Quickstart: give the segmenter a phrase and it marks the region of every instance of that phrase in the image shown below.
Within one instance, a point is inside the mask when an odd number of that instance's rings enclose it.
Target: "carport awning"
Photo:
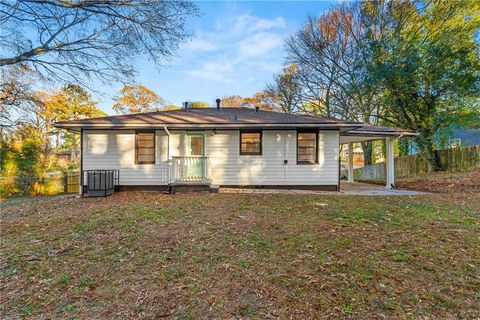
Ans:
[[[365,141],[370,141],[384,139],[389,137],[393,138],[397,138],[403,136],[416,136],[417,134],[413,131],[408,130],[400,128],[395,128],[369,125],[365,125],[365,126],[347,131],[340,134],[340,144],[364,142]]]
[[[399,128],[394,128],[378,126],[366,125],[362,127],[353,129],[346,132],[340,133],[340,144],[349,144],[349,151],[353,149],[353,143],[376,140],[385,139],[386,145],[386,188],[390,189],[394,187],[394,154],[393,139],[403,136],[416,136],[415,132]],[[348,152],[348,182],[354,182],[353,175],[353,152]]]

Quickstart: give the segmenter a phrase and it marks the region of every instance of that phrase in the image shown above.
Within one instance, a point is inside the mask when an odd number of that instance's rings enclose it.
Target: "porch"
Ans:
[[[209,158],[205,156],[173,156],[171,160],[170,173],[170,181],[168,187],[169,193],[174,194],[178,192],[207,191],[214,192],[218,192],[218,187],[211,186],[211,167],[209,163]]]
[[[172,185],[188,184],[191,185],[211,185],[211,168],[209,164],[209,158],[205,156],[174,156],[171,158],[170,175],[169,184]]]
[[[211,168],[209,164],[209,158],[205,156],[173,156],[168,162],[168,167],[162,179],[162,183],[157,186],[144,186],[145,189],[154,190],[160,190],[163,186],[163,190],[172,193],[183,191],[216,191],[216,188],[211,188]],[[119,191],[120,187],[124,188],[129,186],[120,186],[120,170],[102,169],[98,170],[83,170],[81,179],[82,183],[82,195],[90,197],[107,196]]]

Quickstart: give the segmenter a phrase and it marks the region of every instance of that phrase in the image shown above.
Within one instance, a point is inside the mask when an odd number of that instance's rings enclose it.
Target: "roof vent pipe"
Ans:
[[[220,110],[220,107],[221,99],[218,98],[214,101],[216,101],[216,106],[217,110]]]
[[[184,111],[187,111],[188,107],[188,102],[186,101],[182,104],[184,104]]]

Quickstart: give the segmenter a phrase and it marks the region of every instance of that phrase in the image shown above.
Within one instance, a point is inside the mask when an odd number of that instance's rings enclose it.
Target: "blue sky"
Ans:
[[[216,98],[235,94],[247,96],[265,88],[266,83],[271,80],[274,73],[280,72],[285,61],[284,39],[295,32],[305,23],[308,16],[318,16],[331,6],[331,2],[321,1],[202,1],[197,3],[201,12],[201,16],[192,18],[188,26],[193,35],[189,42],[181,46],[177,57],[159,67],[148,61],[141,61],[138,65],[137,83],[145,85],[170,102],[179,105],[184,101],[204,101],[212,104]],[[97,97],[100,101],[99,105],[106,113],[113,114],[111,107],[113,102],[112,98],[122,85],[118,84],[105,89],[104,95]]]

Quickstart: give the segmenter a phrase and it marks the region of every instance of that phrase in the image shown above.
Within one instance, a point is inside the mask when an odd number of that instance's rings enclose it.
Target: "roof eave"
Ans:
[[[142,129],[149,128],[153,129],[156,128],[161,129],[165,127],[172,129],[227,129],[250,128],[318,128],[348,128],[353,129],[362,127],[362,124],[352,123],[278,123],[260,124],[262,123],[242,124],[147,124],[143,123],[137,124],[132,123],[128,124],[83,124],[81,125],[73,123],[57,123],[53,125],[58,128],[76,131],[83,129]]]
[[[344,135],[349,136],[347,135],[356,136],[362,135],[367,136],[396,136],[394,137],[403,136],[418,136],[419,134],[415,132],[407,131],[384,131],[364,130],[360,130],[356,129],[358,130],[352,130],[345,133]]]

